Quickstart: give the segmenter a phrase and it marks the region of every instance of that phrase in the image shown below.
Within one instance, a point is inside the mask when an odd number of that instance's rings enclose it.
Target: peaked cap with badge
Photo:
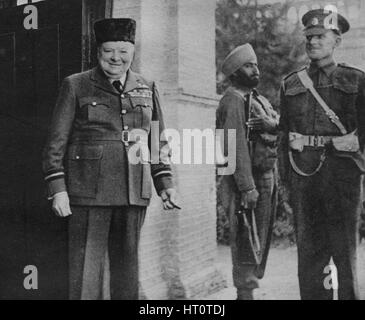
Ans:
[[[318,60],[308,55],[311,61],[310,65],[288,75],[283,80],[280,92],[280,125],[281,131],[279,167],[282,184],[290,191],[290,204],[295,219],[297,248],[299,257],[298,272],[300,295],[302,300],[333,300],[333,291],[323,287],[323,271],[331,257],[334,261],[338,278],[338,300],[358,300],[357,264],[356,259],[357,254],[359,210],[361,203],[361,172],[357,163],[361,154],[353,149],[351,136],[355,136],[355,132],[359,132],[357,144],[363,149],[365,142],[364,134],[365,122],[365,73],[358,69],[343,63],[336,63],[332,52]],[[308,11],[302,18],[306,37],[320,35],[332,30],[338,34],[346,33],[350,28],[350,24],[342,15],[321,9]],[[323,41],[319,40],[312,45],[319,52],[322,48]],[[345,141],[339,148],[338,141]]]
[[[327,10],[323,9],[315,9],[309,11],[305,14],[304,14],[302,18],[302,22],[305,28],[304,29],[305,35],[319,35],[324,33],[329,30],[332,30],[340,34],[343,34],[350,30],[350,25],[346,18],[341,15],[341,14]]]

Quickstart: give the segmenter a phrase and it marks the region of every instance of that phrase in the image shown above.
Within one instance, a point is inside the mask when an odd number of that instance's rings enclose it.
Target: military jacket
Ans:
[[[340,136],[341,133],[335,124],[332,123],[321,106],[309,91],[301,82],[297,71],[284,78],[280,92],[280,111],[281,115],[280,126],[282,132],[280,152],[280,166],[281,178],[286,180],[289,176],[290,165],[288,155],[288,132],[296,132],[303,135],[318,136]],[[306,68],[309,76],[312,80],[315,88],[320,95],[327,104],[337,115],[348,132],[351,132],[358,128],[360,132],[360,144],[364,146],[364,140],[363,136],[365,121],[364,76],[364,72],[356,68],[343,64],[336,64],[332,61],[325,66],[321,68],[312,65]],[[322,150],[319,148],[305,148],[303,152],[294,155],[295,161],[299,163],[306,171],[310,172],[318,165]]]
[[[248,139],[246,122],[248,117],[245,113],[245,108],[246,98],[242,91],[231,86],[225,93],[220,102],[216,115],[216,125],[217,129],[234,129],[236,133],[236,169],[233,175],[234,181],[238,190],[241,192],[247,191],[255,188],[255,182],[253,176],[253,166],[259,161],[254,152],[251,159]],[[265,115],[279,122],[279,117],[277,113],[273,108],[267,99],[260,95],[254,90],[252,93],[251,105],[252,103],[252,116]],[[265,149],[264,160],[267,160],[267,153]],[[262,133],[262,138],[269,135],[266,133]],[[227,145],[225,142],[225,153],[227,153]],[[274,159],[276,162],[276,154]],[[227,132],[224,133],[227,137]],[[232,177],[226,177],[229,179]]]
[[[157,152],[165,146],[167,142],[159,141],[159,134],[165,129],[160,103],[159,95],[154,82],[147,81],[140,75],[129,70],[123,92],[118,92],[109,81],[100,68],[94,69],[67,77],[62,84],[50,127],[49,135],[43,154],[43,168],[49,191],[50,196],[61,191],[68,191],[71,204],[78,205],[116,206],[127,205],[137,205],[144,206],[148,205],[152,194],[151,181],[152,176],[158,194],[164,189],[172,187],[172,174],[168,160],[159,158],[154,162],[148,157],[137,163],[128,160],[128,152],[135,146],[138,139],[131,141],[129,134],[138,129],[148,137],[149,147],[151,147],[151,129],[152,121],[157,121]]]

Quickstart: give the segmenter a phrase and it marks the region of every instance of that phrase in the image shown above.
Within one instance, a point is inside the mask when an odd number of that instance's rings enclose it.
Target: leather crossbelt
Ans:
[[[310,78],[306,70],[299,71],[297,74],[304,87],[308,89],[314,97],[326,114],[330,120],[338,129],[342,135],[346,135],[347,131],[336,114],[327,104],[316,90],[314,87],[313,82]],[[323,147],[330,142],[333,137],[329,136],[306,136],[302,135],[300,138],[300,144],[302,149],[304,146],[315,147]],[[296,164],[294,160],[292,151],[289,147],[289,159],[292,167],[295,172],[300,175],[306,177],[310,177],[318,173],[322,166],[326,158],[326,149],[324,149],[321,155],[319,164],[315,170],[310,173],[306,173],[301,170]],[[300,152],[303,150],[295,149]]]
[[[330,108],[319,94],[314,87],[313,83],[308,74],[306,69],[304,69],[297,73],[298,76],[304,87],[308,89],[312,94],[322,108],[323,109],[330,120],[340,131],[343,135],[347,134],[347,130],[346,129],[339,119],[339,118],[334,111]]]

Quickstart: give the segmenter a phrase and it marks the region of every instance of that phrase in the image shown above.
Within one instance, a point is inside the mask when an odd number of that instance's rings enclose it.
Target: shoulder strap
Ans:
[[[347,134],[347,130],[341,122],[338,117],[332,109],[330,109],[326,103],[315,89],[312,81],[308,75],[307,71],[305,69],[300,71],[297,74],[300,80],[305,87],[309,90],[320,105],[323,109],[331,121],[331,122],[335,124],[343,135]]]

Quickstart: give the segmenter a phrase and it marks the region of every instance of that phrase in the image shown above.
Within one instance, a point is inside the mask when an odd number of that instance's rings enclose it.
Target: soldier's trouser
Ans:
[[[235,213],[240,197],[240,193],[236,192],[232,192],[228,209],[230,226],[230,243],[232,255],[233,273],[233,278],[234,286],[238,289],[253,289],[259,286],[258,280],[263,277],[268,252],[270,244],[272,226],[274,219],[273,215],[275,211],[272,207],[273,200],[274,178],[273,170],[268,172],[259,174],[254,174],[254,178],[257,190],[260,194],[255,211],[256,220],[262,255],[262,263],[258,265],[248,257],[244,257],[239,252],[240,248],[238,248],[236,240],[237,236],[237,227]]]
[[[307,178],[299,176],[292,172],[291,177],[291,204],[295,215],[298,256],[298,271],[301,299],[332,299],[333,293],[330,287],[329,270],[328,266],[331,256],[337,268],[339,287],[338,295],[339,299],[354,299],[358,298],[356,258],[360,201],[360,186],[361,178],[357,169],[351,160],[342,158],[338,159],[329,157],[318,174],[312,177]]]
[[[130,300],[138,300],[138,248],[140,233],[145,217],[146,207],[136,206],[114,207],[95,207],[71,206],[72,214],[69,219],[69,285],[70,299],[81,299],[90,300],[108,298],[108,291],[111,299]],[[107,280],[111,281],[108,289]]]

